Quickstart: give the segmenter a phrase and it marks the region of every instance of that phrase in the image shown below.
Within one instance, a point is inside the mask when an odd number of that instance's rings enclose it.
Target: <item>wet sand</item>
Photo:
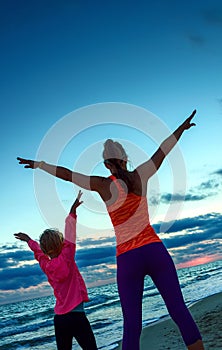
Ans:
[[[202,336],[205,348],[205,350],[222,350],[222,293],[218,293],[211,296],[207,297],[191,306],[190,311],[198,326]],[[171,319],[169,317],[144,328],[142,332],[140,350],[182,350],[186,348],[177,327]],[[121,345],[115,349],[121,349]]]

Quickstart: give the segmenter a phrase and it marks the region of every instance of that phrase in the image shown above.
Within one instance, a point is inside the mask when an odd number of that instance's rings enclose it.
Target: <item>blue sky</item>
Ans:
[[[221,161],[222,95],[221,88],[222,62],[222,6],[220,1],[168,1],[162,0],[151,3],[146,1],[41,1],[36,2],[11,0],[0,4],[1,76],[0,82],[1,100],[0,106],[1,116],[1,223],[0,280],[5,282],[0,287],[0,302],[35,296],[49,291],[45,279],[25,245],[14,241],[13,232],[25,231],[37,240],[44,227],[54,226],[53,213],[55,209],[55,225],[61,228],[65,214],[76,194],[77,189],[72,185],[22,168],[16,161],[16,157],[34,158],[41,153],[48,162],[54,157],[53,152],[65,135],[58,159],[60,164],[81,171],[90,168],[93,173],[109,176],[101,163],[102,143],[108,137],[120,140],[126,148],[134,166],[153,154],[161,138],[173,131],[196,107],[197,113],[195,120],[197,126],[186,133],[179,142],[179,150],[166,161],[150,185],[149,202],[152,222],[168,247],[179,267],[221,258],[222,228],[221,191],[222,165]],[[88,285],[92,285],[96,281],[111,280],[115,279],[115,242],[112,229],[103,205],[96,196],[83,192],[84,205],[79,209],[78,248],[77,260]],[[124,116],[122,126],[110,113],[110,101],[125,111],[138,111],[130,117]],[[48,183],[55,187],[61,209],[61,218],[54,205]],[[103,125],[96,125],[100,108],[103,104],[105,109]],[[154,119],[160,127],[158,135],[153,136],[152,123]],[[178,153],[182,160],[181,172],[174,166]],[[73,127],[65,133],[63,127],[68,119]],[[50,135],[50,150],[41,147]],[[179,188],[181,184],[185,193],[181,194]],[[173,223],[173,214],[176,207],[175,221]],[[170,207],[172,216],[166,215]],[[84,125],[78,135],[79,125]],[[170,224],[163,226],[167,218]]]

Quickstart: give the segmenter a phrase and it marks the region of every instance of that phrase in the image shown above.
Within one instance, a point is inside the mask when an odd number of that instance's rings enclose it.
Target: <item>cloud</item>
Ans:
[[[10,267],[5,269],[1,269],[0,274],[0,290],[15,290],[21,288],[28,288],[31,286],[36,286],[41,283],[47,280],[46,276],[43,273],[40,268],[38,264],[36,264],[31,266],[29,265],[25,265],[21,267],[17,267],[13,268]]]
[[[216,179],[212,179],[205,182],[202,182],[197,188],[197,189],[202,190],[206,191],[205,190],[219,189],[217,188],[221,185],[220,184]],[[216,175],[216,172],[215,173]]]
[[[113,232],[113,236],[109,237],[99,237],[98,239],[92,238],[90,238],[82,239],[78,241],[78,246],[81,247],[92,246],[94,247],[98,245],[101,246],[101,244],[108,244],[106,245],[113,244],[111,245],[115,244],[115,239],[114,230]]]
[[[116,276],[116,264],[111,264],[103,263],[101,264],[96,266],[92,266],[85,268],[81,268],[81,273],[86,282],[87,286],[95,286],[99,283],[100,284],[111,283],[115,282]]]
[[[185,231],[189,233],[196,233],[201,231],[202,232],[206,232],[210,236],[207,238],[215,238],[211,236],[217,234],[222,238],[222,214],[218,213],[211,213],[207,214],[195,217],[181,219],[174,222],[170,225],[169,224],[169,228],[165,234],[169,235],[170,234],[178,232]],[[155,225],[160,227],[161,226],[161,222],[160,225]]]
[[[160,201],[165,204],[166,204],[170,202],[174,202],[189,201],[197,201],[205,199],[207,196],[208,195],[200,194],[193,194],[189,193],[185,195],[182,195],[178,193],[173,194],[169,193],[164,193],[166,194],[161,195]]]
[[[179,249],[179,253],[178,255],[178,250],[174,248],[168,248],[170,253],[172,254],[175,264],[179,264],[181,265],[185,263],[188,267],[189,266],[189,262],[192,261],[197,260],[195,261],[201,260],[206,261],[213,257],[212,261],[213,260],[221,260],[222,258],[221,249],[222,239],[220,239],[220,240],[200,242],[194,242],[184,246]]]
[[[175,221],[166,233],[162,233],[163,237],[162,238],[164,243],[169,250],[175,258],[175,263],[188,261],[201,256],[205,257],[209,255],[213,255],[218,256],[222,259],[221,249],[222,241],[222,214],[218,213],[213,213],[191,218],[186,218]],[[155,228],[158,230],[158,227]]]
[[[222,175],[222,169],[219,169],[210,174],[210,179],[201,183],[201,184],[195,187],[190,189],[187,194],[173,193],[165,193],[160,196],[159,201],[157,196],[151,196],[149,200],[150,205],[156,205],[160,202],[164,204],[167,204],[171,202],[177,202],[200,201],[213,196],[216,196],[221,187],[221,179],[217,179],[219,178],[214,175]],[[213,176],[215,177],[213,179],[212,176]]]
[[[8,252],[10,250],[14,250],[18,248],[18,245],[14,244],[3,244],[5,245],[1,245],[0,250],[0,252],[4,252],[5,248]]]
[[[10,266],[14,266],[18,264],[19,262],[24,261],[29,261],[33,260],[33,253],[30,251],[22,250],[13,250],[15,249],[14,247],[12,252],[10,246],[9,249],[7,251],[7,253],[1,253],[0,251],[0,269],[3,268]],[[8,249],[7,248],[3,248],[6,249]],[[16,248],[18,249],[18,247]]]
[[[115,259],[115,245],[111,246],[107,246],[103,247],[101,243],[101,247],[79,249],[76,254],[76,260],[77,264],[80,268],[83,267],[98,265],[102,263],[113,263]]]
[[[218,169],[218,170],[213,173],[213,174],[217,175],[222,176],[222,169]],[[221,100],[221,102],[222,102],[222,101]]]

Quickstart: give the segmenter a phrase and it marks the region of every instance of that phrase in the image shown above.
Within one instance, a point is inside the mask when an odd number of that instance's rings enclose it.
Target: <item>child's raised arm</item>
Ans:
[[[80,201],[80,199],[82,195],[83,194],[81,190],[79,190],[78,195],[72,206],[70,210],[70,215],[71,213],[76,214],[76,211],[77,207],[83,203],[83,201]]]
[[[70,210],[70,212],[65,222],[65,239],[72,243],[76,244],[76,222],[77,218],[76,213],[76,208],[84,202],[82,201],[80,201],[80,199],[82,195],[82,191],[80,190],[78,193],[77,197],[72,206]]]
[[[16,239],[27,242],[28,243],[31,238],[26,234],[21,232],[17,233],[14,234],[14,235]]]

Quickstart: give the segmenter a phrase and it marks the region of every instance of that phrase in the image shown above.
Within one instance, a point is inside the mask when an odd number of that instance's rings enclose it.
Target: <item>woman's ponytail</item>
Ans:
[[[125,161],[126,162],[128,157],[122,145],[119,143],[108,138],[104,144],[104,146],[103,157],[105,162],[108,162],[114,165],[116,169],[116,174],[114,174],[117,178],[121,179],[126,185],[128,190],[128,192],[132,192],[133,188],[133,183],[129,172],[121,167],[121,161]]]

